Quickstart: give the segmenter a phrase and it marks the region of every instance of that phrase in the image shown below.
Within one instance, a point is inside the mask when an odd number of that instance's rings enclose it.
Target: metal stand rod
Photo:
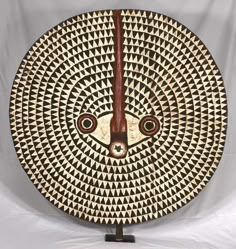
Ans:
[[[116,233],[114,234],[106,234],[105,237],[105,241],[110,242],[126,242],[135,243],[135,237],[132,235],[123,235],[123,224],[116,224]]]
[[[116,240],[118,241],[122,241],[123,239],[123,224],[116,224]]]

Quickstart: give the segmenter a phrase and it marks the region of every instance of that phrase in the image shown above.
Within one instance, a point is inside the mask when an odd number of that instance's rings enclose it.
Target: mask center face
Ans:
[[[127,126],[128,144],[130,146],[140,142],[148,136],[153,136],[159,131],[160,127],[159,121],[156,117],[147,115],[140,119],[137,118],[131,115],[126,113]],[[103,144],[110,145],[110,122],[113,114],[107,114],[96,119],[93,115],[89,114],[82,114],[78,119],[78,128],[79,132],[84,133],[89,133],[99,141]],[[118,141],[111,145],[112,151],[118,157],[124,155],[128,147],[125,145],[118,139]]]

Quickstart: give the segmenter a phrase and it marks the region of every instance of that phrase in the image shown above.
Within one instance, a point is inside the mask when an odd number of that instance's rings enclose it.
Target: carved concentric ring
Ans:
[[[219,163],[223,150],[226,135],[227,113],[226,97],[222,77],[212,57],[206,47],[190,30],[171,18],[152,12],[132,10],[122,10],[123,50],[124,56],[125,114],[138,124],[144,116],[152,116],[158,119],[159,130],[150,136],[140,136],[139,141],[129,145],[127,157],[119,159],[110,157],[106,142],[99,140],[94,134],[104,117],[112,113],[113,94],[112,89],[114,74],[114,26],[113,11],[101,11],[82,14],[71,18],[61,23],[46,33],[32,46],[20,65],[12,88],[10,106],[10,119],[12,136],[17,154],[24,169],[37,189],[54,205],[66,212],[80,218],[99,223],[137,223],[160,217],[172,212],[185,205],[199,193],[211,178]],[[97,125],[87,132],[82,132],[78,127],[78,120],[84,113],[96,118]],[[86,123],[80,122],[83,128],[91,128],[87,119]]]
[[[94,118],[94,116],[90,114],[85,113],[81,115],[80,115],[77,121],[77,126],[80,132],[85,133],[90,133],[94,131],[96,129],[97,125],[97,120],[95,116]]]
[[[160,128],[160,124],[157,118],[153,116],[146,116],[142,118],[139,123],[139,128],[142,133],[147,136],[152,136],[156,134],[159,130]]]

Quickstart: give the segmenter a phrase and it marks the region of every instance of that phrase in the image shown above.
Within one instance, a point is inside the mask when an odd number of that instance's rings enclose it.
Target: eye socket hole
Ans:
[[[82,125],[84,129],[90,129],[91,128],[93,124],[91,120],[92,119],[86,118],[85,117],[82,121]]]
[[[152,116],[146,116],[142,118],[139,123],[139,128],[141,132],[142,133],[147,136],[152,136],[156,134],[160,129],[160,125],[159,121],[156,117]]]
[[[97,119],[91,114],[86,113],[81,115],[80,115],[77,121],[77,126],[79,130],[83,133],[90,133],[94,131],[96,129],[97,125]]]
[[[155,123],[152,121],[146,121],[144,124],[146,130],[149,131],[153,130],[155,126]]]

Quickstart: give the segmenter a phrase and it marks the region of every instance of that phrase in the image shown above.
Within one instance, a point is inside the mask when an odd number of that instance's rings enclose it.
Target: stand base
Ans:
[[[132,235],[123,235],[123,238],[121,239],[117,239],[116,235],[114,234],[106,234],[105,237],[105,241],[110,242],[126,242],[135,243],[135,237]]]

